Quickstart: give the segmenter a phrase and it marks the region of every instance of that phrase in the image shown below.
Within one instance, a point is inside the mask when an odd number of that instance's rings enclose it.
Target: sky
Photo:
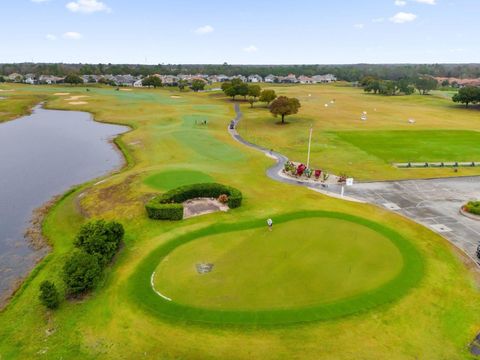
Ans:
[[[230,64],[340,64],[363,63],[480,63],[480,43],[478,36],[480,29],[480,0],[245,0],[239,1],[217,0],[0,0],[2,13],[0,36],[0,62],[128,63],[151,64],[220,64],[226,62]]]

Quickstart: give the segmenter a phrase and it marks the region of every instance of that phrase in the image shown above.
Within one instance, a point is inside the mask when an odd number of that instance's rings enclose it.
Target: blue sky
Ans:
[[[266,0],[262,1],[176,0],[2,0],[2,21],[0,62],[14,62],[33,61],[37,62],[130,63],[197,63],[274,64],[391,63],[480,62],[480,42],[477,37],[480,30],[480,0]]]

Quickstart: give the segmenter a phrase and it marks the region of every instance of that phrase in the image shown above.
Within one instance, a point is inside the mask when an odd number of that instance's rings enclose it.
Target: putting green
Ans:
[[[362,311],[395,300],[418,282],[422,275],[423,266],[421,256],[409,241],[390,229],[365,219],[341,213],[316,211],[275,216],[274,231],[268,232],[264,219],[236,224],[219,224],[178,237],[157,249],[141,264],[130,280],[131,293],[137,302],[154,314],[164,317],[213,323],[246,324],[277,324],[329,319]],[[199,274],[195,265],[202,263],[213,263],[213,269],[210,273]]]
[[[155,173],[145,178],[144,183],[149,186],[156,189],[163,190],[170,190],[177,187],[187,185],[198,183],[204,183],[213,182],[213,179],[207,174],[199,171],[187,170],[173,170],[169,171],[163,171]]]

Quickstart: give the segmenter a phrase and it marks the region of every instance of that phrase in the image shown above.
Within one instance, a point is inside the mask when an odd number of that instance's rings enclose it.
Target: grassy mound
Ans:
[[[306,258],[307,262],[313,259],[314,263],[309,265],[301,262],[296,262],[297,266],[306,266],[299,272],[309,273],[311,281],[316,274],[311,271],[317,268],[317,261],[332,261],[332,254],[338,257],[339,274],[327,275],[327,271],[323,271],[324,278],[328,277],[331,286],[325,284],[311,293],[307,291],[293,302],[293,307],[281,304],[283,300],[294,297],[294,293],[279,295],[279,289],[270,295],[260,289],[245,292],[246,296],[254,294],[253,304],[248,303],[248,298],[240,299],[233,303],[209,303],[202,295],[211,296],[207,293],[215,287],[211,284],[197,293],[198,284],[180,286],[175,296],[179,296],[186,303],[165,300],[153,291],[151,284],[152,274],[165,257],[169,255],[169,261],[176,257],[173,251],[181,246],[203,237],[219,235],[229,233],[228,238],[235,238],[239,231],[254,231],[265,226],[264,219],[232,224],[218,224],[178,237],[153,251],[139,266],[129,281],[129,291],[134,301],[141,307],[153,315],[174,320],[185,320],[221,324],[270,325],[332,319],[364,311],[397,299],[418,283],[423,273],[423,263],[420,255],[411,243],[389,228],[365,219],[341,213],[318,211],[305,211],[275,217],[276,231],[289,226],[292,220],[320,218],[327,224],[329,219],[333,222],[327,232],[334,232],[339,221],[350,222],[350,229],[359,229],[358,234],[367,235],[372,242],[382,246],[377,250],[388,258],[381,260],[378,253],[369,258],[371,267],[367,266],[362,269],[361,261],[353,259],[355,252],[368,252],[361,240],[354,237],[349,238],[354,252],[331,250],[319,258]],[[357,278],[348,286],[340,287],[337,281],[351,271],[343,262],[348,260],[358,268]],[[250,270],[245,265],[246,273],[242,291],[252,280],[252,288],[257,284],[268,284],[265,280],[254,279],[261,276],[256,270],[256,264]],[[286,271],[277,265],[278,275],[265,274],[266,269],[262,268],[265,276],[277,277],[269,289],[275,289],[275,285],[279,286]],[[288,257],[290,249],[286,248],[273,250],[275,241],[271,241],[272,254]],[[298,291],[302,284],[294,284],[295,278],[299,273],[294,273],[288,280],[292,291]],[[264,260],[271,264],[285,262],[281,257],[277,259]],[[377,274],[375,267],[381,272],[388,268],[388,261],[392,267],[386,274]],[[160,279],[165,278],[170,270],[166,268],[164,274],[160,268]],[[180,284],[189,280],[179,273]],[[309,243],[303,256],[313,250],[307,248],[316,244]],[[321,279],[315,279],[312,285],[321,285]],[[323,244],[338,242],[338,238],[330,242],[323,240]],[[245,252],[237,248],[238,256]],[[333,259],[331,271],[336,271]],[[369,280],[362,284],[362,280],[370,276]],[[340,288],[332,291],[333,286]],[[236,266],[234,260],[230,266]],[[247,263],[251,261],[242,257]],[[249,255],[253,256],[254,248]],[[278,299],[271,298],[280,295]],[[231,285],[235,284],[234,278]]]

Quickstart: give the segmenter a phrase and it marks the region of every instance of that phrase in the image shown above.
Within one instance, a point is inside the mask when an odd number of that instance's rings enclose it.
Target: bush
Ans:
[[[97,256],[100,265],[104,266],[110,262],[119,248],[122,239],[124,235],[124,229],[121,224],[113,221],[109,222],[102,220],[98,220],[96,221],[91,221],[83,225],[78,233],[74,242],[75,246],[89,254]]]
[[[39,298],[41,303],[45,306],[50,309],[55,309],[59,307],[60,301],[60,296],[58,292],[54,283],[49,281],[43,281],[40,285],[40,293]]]
[[[151,201],[146,204],[146,208],[149,218],[159,220],[183,220],[183,205],[174,203],[172,204],[168,204],[158,203],[154,201]]]
[[[186,185],[169,191],[150,200],[146,205],[146,209],[149,217],[153,219],[175,220],[179,220],[183,219],[183,202],[190,199],[202,197],[217,198],[221,195],[227,195],[228,199],[227,203],[230,208],[236,208],[240,206],[243,198],[242,192],[232,187],[216,183],[202,183],[200,184]]]
[[[469,201],[465,206],[465,211],[476,215],[480,215],[480,201]]]
[[[84,252],[77,251],[73,253],[63,266],[63,279],[66,286],[67,293],[74,295],[78,295],[86,292],[94,288],[100,278],[102,271],[102,269],[99,263],[97,256]]]
[[[224,194],[221,194],[218,198],[218,200],[219,202],[224,204],[228,203],[228,195]]]

